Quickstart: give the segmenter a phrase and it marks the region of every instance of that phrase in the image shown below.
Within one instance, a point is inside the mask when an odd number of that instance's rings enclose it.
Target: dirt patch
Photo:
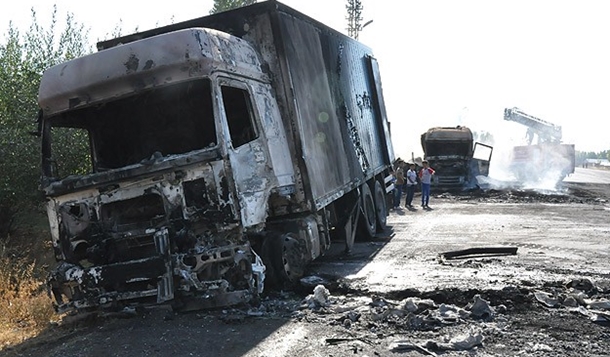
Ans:
[[[566,182],[562,186],[555,190],[539,190],[523,188],[519,189],[480,189],[458,192],[436,192],[434,197],[440,199],[444,199],[460,201],[473,201],[495,203],[572,203],[595,204],[605,204],[610,202],[610,185],[605,184],[601,184]]]

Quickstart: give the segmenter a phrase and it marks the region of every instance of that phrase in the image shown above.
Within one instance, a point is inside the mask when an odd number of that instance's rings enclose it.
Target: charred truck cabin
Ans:
[[[430,165],[436,171],[431,184],[432,189],[457,191],[477,187],[476,177],[480,175],[487,176],[489,172],[490,161],[493,148],[488,145],[474,141],[474,137],[470,128],[462,126],[454,127],[435,127],[431,128],[421,135],[421,143],[425,158],[429,161]]]
[[[43,177],[41,186],[48,200],[47,210],[57,265],[50,274],[49,287],[58,312],[167,303],[178,309],[216,307],[248,302],[263,292],[265,284],[283,284],[299,281],[309,262],[324,254],[333,240],[352,247],[356,231],[370,237],[386,224],[386,194],[391,191],[390,170],[393,155],[377,63],[368,47],[278,2],[270,1],[98,43],[98,52],[49,68],[43,75],[39,92]],[[67,157],[82,158],[85,165],[67,169]],[[57,135],[69,133],[70,144]]]

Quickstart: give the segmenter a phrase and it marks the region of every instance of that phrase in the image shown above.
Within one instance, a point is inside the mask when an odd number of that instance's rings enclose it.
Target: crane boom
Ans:
[[[528,144],[531,144],[534,134],[537,135],[540,143],[560,143],[562,136],[562,130],[561,126],[556,125],[528,114],[522,111],[518,108],[514,107],[515,108],[505,108],[504,113],[504,120],[513,121],[519,123],[528,127]]]

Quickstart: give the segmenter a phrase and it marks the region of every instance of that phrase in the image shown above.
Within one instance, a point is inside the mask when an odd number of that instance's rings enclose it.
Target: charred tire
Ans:
[[[387,196],[381,182],[375,180],[374,191],[374,195],[375,205],[377,224],[377,232],[383,232],[386,227],[387,221]]]
[[[275,250],[273,249],[274,241],[275,237],[269,236],[263,240],[261,247],[261,257],[265,266],[265,292],[269,289],[277,289],[281,288],[280,284],[279,279],[280,278],[276,272],[274,261]]]
[[[360,230],[361,235],[364,239],[368,240],[372,239],[375,235],[377,228],[377,213],[375,207],[375,200],[371,191],[367,183],[361,186],[361,216],[359,220],[361,229]]]
[[[278,289],[295,284],[305,274],[305,270],[309,261],[305,244],[298,236],[292,233],[286,233],[284,234],[275,234],[267,236],[263,243],[262,250],[263,260],[266,266],[266,285],[271,288]]]

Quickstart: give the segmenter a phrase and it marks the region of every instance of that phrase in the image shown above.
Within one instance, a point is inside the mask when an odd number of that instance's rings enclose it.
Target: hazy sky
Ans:
[[[360,35],[360,40],[372,48],[380,64],[383,87],[395,150],[399,157],[421,156],[420,135],[430,127],[465,125],[476,131],[487,131],[494,134],[496,148],[524,143],[526,129],[523,125],[502,120],[504,108],[516,106],[535,116],[563,127],[563,142],[574,144],[579,151],[598,151],[610,149],[610,110],[607,105],[610,95],[610,2],[599,0],[564,1],[520,0],[500,1],[476,0],[362,0],[364,21],[374,20]],[[53,4],[57,4],[59,24],[63,23],[67,12],[74,13],[75,20],[89,27],[91,41],[102,39],[122,21],[124,35],[136,29],[143,30],[206,15],[212,7],[212,0],[138,2],[128,1],[24,0],[16,3],[3,3],[0,13],[0,31],[5,34],[10,19],[24,32],[30,24],[30,8],[35,9],[41,22],[49,21]],[[345,33],[346,0],[284,0],[282,2],[336,29]]]

